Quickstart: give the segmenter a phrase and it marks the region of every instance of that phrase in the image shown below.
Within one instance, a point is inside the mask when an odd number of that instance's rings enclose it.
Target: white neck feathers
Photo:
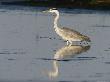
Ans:
[[[58,27],[57,23],[58,23],[59,16],[59,12],[57,10],[55,13],[56,15],[54,19],[54,28],[57,28]]]

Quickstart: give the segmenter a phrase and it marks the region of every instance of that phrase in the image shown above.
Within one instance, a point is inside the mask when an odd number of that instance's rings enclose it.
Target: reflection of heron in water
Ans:
[[[54,56],[55,61],[54,59],[53,63],[53,71],[50,71],[49,73],[49,77],[57,77],[59,72],[58,69],[58,61],[56,60],[63,60],[68,59],[68,61],[70,57],[71,58],[78,54],[80,54],[84,52],[85,52],[90,49],[90,48],[89,44],[88,46],[65,46],[57,51],[55,55]]]
[[[54,9],[50,9],[46,11],[43,12],[48,12],[55,13],[54,26],[54,28],[57,34],[63,38],[63,39],[67,41],[67,46],[70,42],[70,45],[72,45],[72,41],[89,41],[90,43],[90,41],[89,37],[86,36],[81,34],[78,32],[72,29],[64,27],[62,28],[58,27],[57,23],[59,18],[59,11],[57,9],[53,8]]]

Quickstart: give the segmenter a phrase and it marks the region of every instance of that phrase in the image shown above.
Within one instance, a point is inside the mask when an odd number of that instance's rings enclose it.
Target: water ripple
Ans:
[[[3,54],[26,54],[26,52],[22,50],[18,50],[14,49],[16,50],[11,49],[13,50],[4,49],[2,50],[0,50],[0,54],[2,55]]]
[[[54,61],[78,61],[85,60],[89,60],[98,59],[95,57],[77,57],[75,58],[62,59],[58,59],[46,58],[36,58],[34,59],[41,60]]]

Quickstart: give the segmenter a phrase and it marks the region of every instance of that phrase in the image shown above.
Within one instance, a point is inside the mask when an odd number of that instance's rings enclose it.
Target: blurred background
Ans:
[[[30,6],[28,5],[33,6],[45,6],[50,7],[48,6],[55,7],[61,7],[76,8],[86,8],[101,9],[110,9],[110,0],[0,0],[1,5],[2,4],[6,4],[4,5],[8,4],[9,6],[9,4],[14,5],[27,5]]]

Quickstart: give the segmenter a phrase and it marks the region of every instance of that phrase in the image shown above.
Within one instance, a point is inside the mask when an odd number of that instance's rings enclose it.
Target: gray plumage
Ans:
[[[45,12],[50,12],[55,14],[54,17],[55,15],[54,22],[54,28],[57,34],[63,38],[63,39],[67,41],[67,46],[70,42],[70,45],[72,45],[72,42],[75,41],[86,41],[90,42],[90,38],[84,35],[83,35],[80,33],[72,29],[64,27],[59,27],[57,24],[59,17],[59,11],[58,10],[54,8],[55,9],[50,9],[47,11]]]
[[[77,31],[74,30],[69,28],[64,27],[62,28],[58,28],[58,30],[57,30],[56,29],[57,34],[63,38],[65,40],[78,41],[89,41],[90,43],[90,38],[84,35],[83,35]],[[57,32],[58,31],[59,31],[59,33]]]

